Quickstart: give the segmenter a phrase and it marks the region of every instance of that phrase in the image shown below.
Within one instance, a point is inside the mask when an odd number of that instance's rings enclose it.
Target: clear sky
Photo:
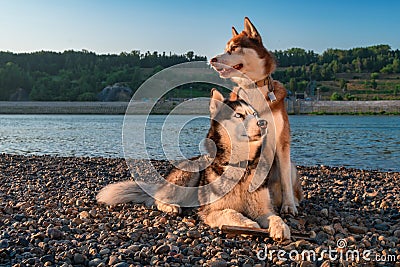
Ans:
[[[267,48],[271,50],[282,50],[294,47],[299,47],[320,53],[329,48],[340,48],[345,49],[380,44],[388,44],[394,49],[400,48],[400,1],[391,0],[309,0],[265,0],[261,1],[209,0],[189,1],[167,0],[161,1],[141,0],[0,0],[0,51],[16,52],[80,50],[84,49],[101,54],[128,52],[133,50],[167,52],[181,54],[191,50],[200,55],[205,55],[209,58],[214,55],[222,52],[226,42],[231,36],[231,26],[235,26],[239,31],[243,29],[243,19],[247,15],[256,26],[262,37]]]

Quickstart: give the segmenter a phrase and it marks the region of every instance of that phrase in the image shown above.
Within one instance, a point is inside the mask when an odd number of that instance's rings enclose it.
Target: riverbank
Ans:
[[[108,114],[112,115],[129,113],[130,114],[148,114],[148,111],[152,109],[152,102],[140,101],[131,103],[127,112],[129,102],[14,102],[0,101],[0,114]],[[286,106],[289,114],[311,114],[315,115],[322,114],[333,114],[338,115],[342,114],[349,115],[400,115],[400,100],[394,100],[392,101],[286,101]],[[171,101],[167,101],[157,104],[152,111],[152,114],[169,114],[173,109],[175,114],[208,114],[208,100],[204,98],[183,102]]]
[[[95,195],[101,188],[110,183],[129,179],[130,173],[123,159],[58,157],[44,156],[21,156],[2,154],[0,160],[0,266],[25,266],[29,265],[46,266],[131,266],[155,265],[172,266],[264,266],[269,264],[282,265],[294,262],[307,266],[330,266],[327,252],[319,259],[324,249],[337,249],[337,240],[344,239],[348,250],[371,251],[368,256],[372,261],[366,262],[361,256],[359,262],[350,258],[343,258],[342,264],[358,265],[365,262],[369,265],[394,266],[400,261],[400,196],[398,192],[400,173],[324,167],[298,167],[306,197],[296,217],[286,215],[285,219],[291,229],[310,234],[311,240],[293,240],[279,244],[267,238],[228,236],[201,223],[194,211],[187,211],[184,215],[174,216],[161,213],[155,209],[129,204],[107,207],[96,203]],[[285,253],[280,260],[273,252],[271,259],[259,260],[256,253],[266,248],[270,251],[282,249]],[[135,176],[148,175],[147,161],[138,160]],[[303,261],[300,254],[305,251],[315,251],[317,260]],[[154,166],[163,174],[171,167],[165,162],[153,161]],[[387,261],[377,262],[377,256]]]

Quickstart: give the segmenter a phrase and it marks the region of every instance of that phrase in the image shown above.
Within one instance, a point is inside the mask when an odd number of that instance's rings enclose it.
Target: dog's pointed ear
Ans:
[[[244,22],[244,30],[248,35],[250,38],[255,39],[261,43],[262,42],[261,37],[254,25],[251,22],[248,17],[245,17]]]
[[[230,94],[230,96],[229,100],[232,101],[236,101],[240,98],[239,97],[237,93],[232,91]]]
[[[224,99],[223,95],[216,89],[214,87],[211,91],[211,98],[209,107],[210,113],[210,117],[213,118],[214,118],[221,105],[223,104]]]
[[[232,26],[232,33],[233,37],[237,36],[239,34],[235,28],[236,27]]]

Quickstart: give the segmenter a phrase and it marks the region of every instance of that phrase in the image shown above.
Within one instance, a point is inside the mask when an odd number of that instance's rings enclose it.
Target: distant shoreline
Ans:
[[[129,102],[38,102],[32,101],[22,102],[0,101],[0,114],[81,114],[120,115],[127,114],[127,110],[129,104],[128,114],[137,115],[143,115],[148,114],[148,110],[151,110],[152,102],[136,102],[130,105]],[[392,100],[390,101],[287,101],[286,105],[289,114],[330,115],[400,115],[400,100]],[[174,114],[178,115],[193,114],[208,114],[208,99],[182,102],[167,101],[156,105],[151,114]]]

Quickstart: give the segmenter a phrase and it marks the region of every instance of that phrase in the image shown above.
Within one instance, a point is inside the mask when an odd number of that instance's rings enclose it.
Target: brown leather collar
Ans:
[[[269,75],[267,76],[263,79],[256,82],[255,83],[258,88],[261,87],[268,85],[268,90],[269,92],[273,92],[274,91],[273,80],[271,76],[272,75]]]
[[[263,79],[251,84],[252,85],[254,86],[250,87],[246,87],[244,86],[245,89],[256,89],[261,88],[267,85],[268,90],[265,94],[263,91],[264,96],[268,96],[271,102],[275,102],[276,101],[276,97],[274,93],[273,79],[272,78],[270,74]],[[243,87],[239,86],[231,93],[230,98],[231,101],[235,101],[238,98],[239,94],[240,91],[243,90]]]

